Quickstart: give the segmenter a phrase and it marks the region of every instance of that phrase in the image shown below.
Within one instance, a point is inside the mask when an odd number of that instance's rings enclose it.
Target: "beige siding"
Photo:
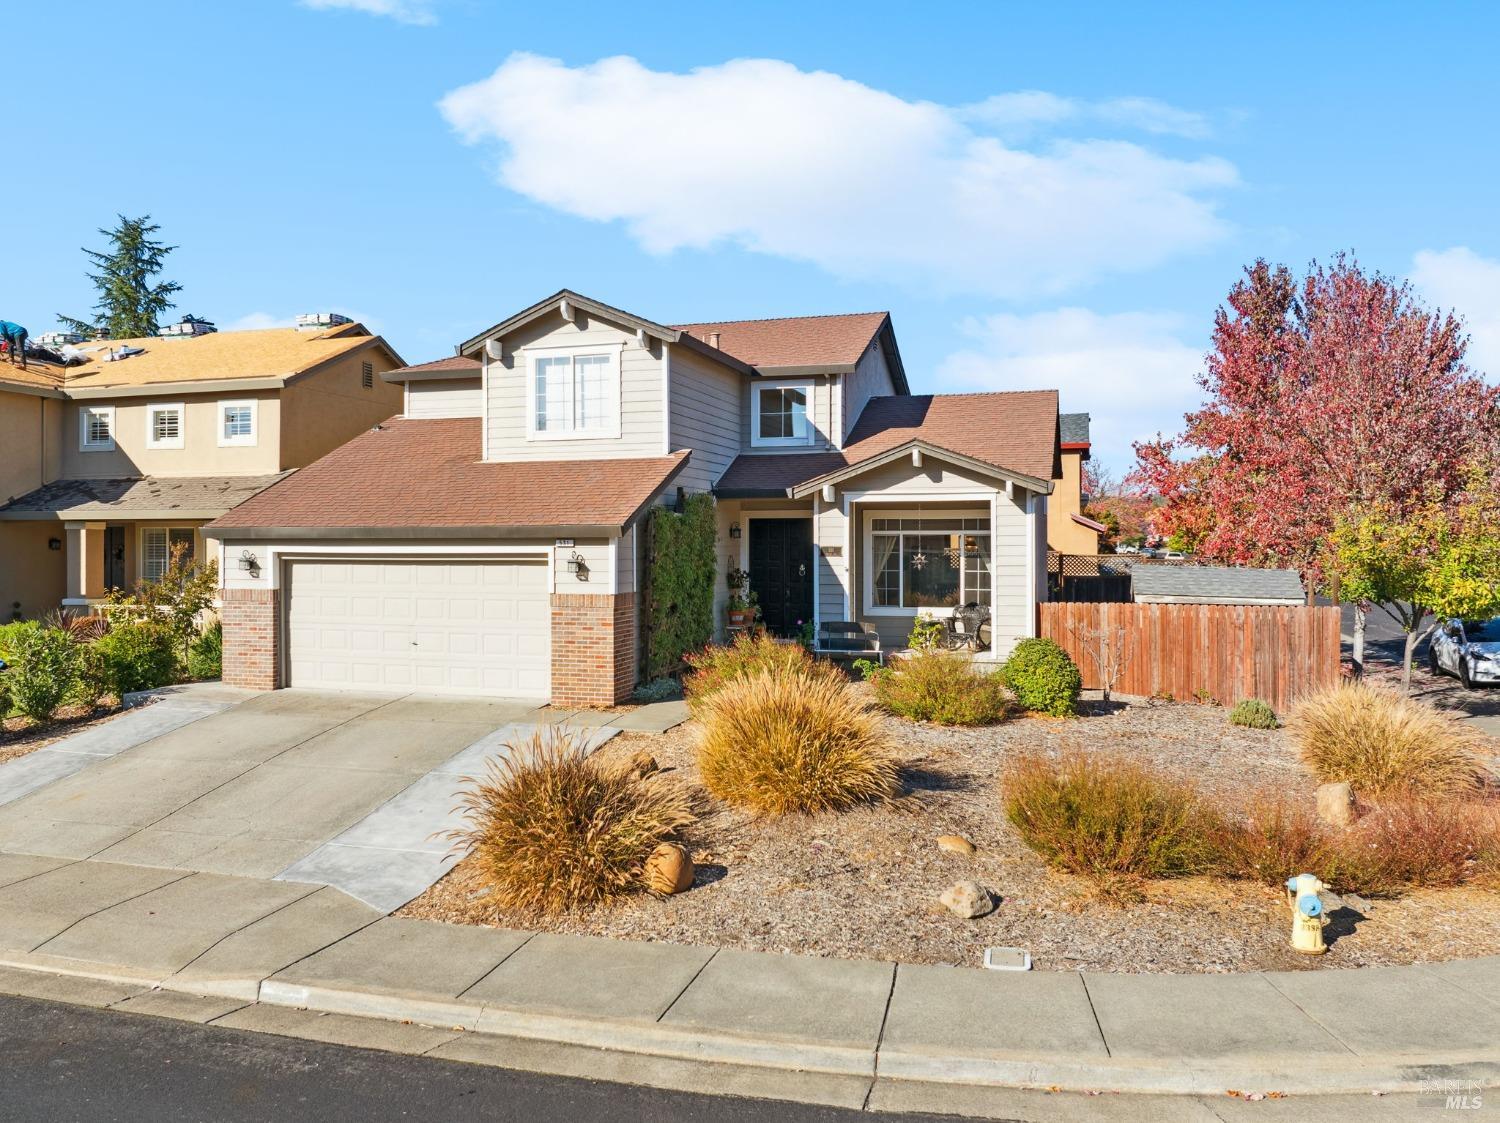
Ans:
[[[149,476],[175,477],[267,475],[281,470],[281,413],[276,390],[188,395],[175,394],[167,387],[159,395],[65,403],[61,473],[62,478],[119,478]],[[256,445],[219,447],[219,402],[256,400]],[[182,449],[147,449],[147,417],[151,405],[183,404]],[[114,449],[110,451],[82,451],[80,417],[84,408],[114,406]],[[347,429],[337,444],[354,434]]]
[[[843,399],[844,439],[852,431],[861,413],[871,397],[892,395],[896,392],[884,351],[877,341],[869,346],[861,357],[854,372],[845,377]]]
[[[846,540],[850,519],[838,505],[824,506],[819,498],[816,506],[817,514],[814,529],[815,542],[819,555],[817,611],[819,621],[835,621],[853,619],[852,601],[846,601],[850,569],[849,546]]]
[[[640,347],[634,333],[577,309],[573,323],[553,313],[512,332],[503,339],[504,359],[489,361],[487,411],[488,457],[492,460],[568,460],[662,456],[665,446],[662,391],[663,371],[661,344],[655,340],[647,350]],[[529,441],[527,434],[527,348],[619,347],[620,399],[620,437]]]
[[[401,385],[384,381],[379,375],[396,365],[380,347],[366,347],[294,380],[281,391],[280,469],[301,468],[348,442],[358,434],[401,412],[404,400]],[[372,386],[366,389],[363,384],[363,362],[370,362],[373,369]]]
[[[669,349],[670,377],[669,382],[670,450],[692,449],[692,458],[676,482],[691,492],[709,490],[739,453],[741,446],[740,419],[743,406],[745,377],[679,346]]]
[[[786,452],[801,449],[824,450],[834,447],[837,436],[836,397],[835,388],[838,379],[814,375],[803,378],[778,379],[756,378],[750,381],[740,407],[740,443],[745,451],[757,451],[752,441],[751,427],[753,412],[752,399],[759,389],[790,383],[812,383],[811,419],[815,432],[813,441],[805,446],[763,446],[765,451]]]
[[[482,411],[481,380],[477,377],[461,378],[409,382],[405,411],[406,417],[427,419],[442,418],[481,417]]]

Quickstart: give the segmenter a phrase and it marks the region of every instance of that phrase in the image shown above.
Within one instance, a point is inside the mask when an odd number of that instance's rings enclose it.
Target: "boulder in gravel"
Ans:
[[[633,755],[630,762],[632,770],[639,776],[643,778],[659,771],[659,764],[653,755],[645,750],[640,750]]]
[[[973,881],[963,881],[955,884],[941,894],[939,900],[954,915],[964,919],[972,919],[984,916],[995,908],[994,899],[988,890]]]
[[[974,844],[962,836],[954,834],[948,834],[937,837],[936,843],[940,850],[962,856],[972,856],[976,851]]]
[[[1349,826],[1354,820],[1354,793],[1351,785],[1346,782],[1321,784],[1317,789],[1316,800],[1318,817],[1328,825],[1341,828]]]
[[[684,847],[671,843],[661,843],[653,851],[646,861],[643,873],[645,884],[650,891],[663,895],[669,895],[682,892],[692,886],[695,872],[694,864]]]

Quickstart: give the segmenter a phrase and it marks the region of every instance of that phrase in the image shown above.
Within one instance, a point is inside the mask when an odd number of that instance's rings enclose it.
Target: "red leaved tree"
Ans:
[[[1185,538],[1199,555],[1232,563],[1294,567],[1312,589],[1324,585],[1328,537],[1337,521],[1377,502],[1395,511],[1462,488],[1469,465],[1500,442],[1500,392],[1466,367],[1463,325],[1454,315],[1426,310],[1406,283],[1363,271],[1354,259],[1340,254],[1327,268],[1315,263],[1299,286],[1288,269],[1257,260],[1218,311],[1206,371],[1199,380],[1210,400],[1188,416],[1182,436],[1139,444],[1132,482],[1163,497],[1155,529]]]

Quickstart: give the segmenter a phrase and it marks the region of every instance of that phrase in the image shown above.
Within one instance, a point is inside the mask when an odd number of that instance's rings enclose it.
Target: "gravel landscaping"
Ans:
[[[839,957],[978,966],[986,946],[1009,945],[1030,949],[1036,969],[1136,972],[1213,972],[1387,965],[1495,954],[1500,948],[1500,893],[1475,889],[1427,891],[1332,913],[1327,956],[1303,957],[1287,948],[1288,916],[1280,893],[1254,883],[1196,879],[1151,882],[1139,902],[1123,905],[1103,901],[1084,880],[1050,871],[1018,838],[1002,815],[996,779],[1010,756],[1021,751],[1105,750],[1123,753],[1172,776],[1188,779],[1226,809],[1239,806],[1255,787],[1278,787],[1312,801],[1317,783],[1299,764],[1284,733],[1231,727],[1222,708],[1186,704],[1092,704],[1078,720],[1025,718],[982,729],[949,729],[887,718],[907,765],[909,794],[893,805],[808,817],[761,820],[707,801],[685,841],[699,867],[692,891],[662,899],[641,895],[579,915],[549,918],[503,913],[491,904],[467,861],[397,914],[445,921]],[[696,726],[691,722],[664,735],[620,734],[600,752],[623,758],[644,750],[694,784]],[[1001,899],[993,913],[975,920],[959,920],[938,903],[939,893],[966,878],[979,882]],[[935,839],[960,834],[977,848],[973,856],[942,851]]]

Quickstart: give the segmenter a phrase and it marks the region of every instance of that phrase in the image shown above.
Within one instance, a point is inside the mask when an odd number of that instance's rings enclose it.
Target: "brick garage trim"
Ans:
[[[223,632],[222,681],[227,685],[259,690],[272,690],[281,686],[281,642],[283,625],[280,609],[280,591],[276,589],[226,588],[220,591]]]
[[[634,592],[617,594],[551,594],[551,704],[561,706],[610,706],[629,698],[637,681],[636,598]]]

